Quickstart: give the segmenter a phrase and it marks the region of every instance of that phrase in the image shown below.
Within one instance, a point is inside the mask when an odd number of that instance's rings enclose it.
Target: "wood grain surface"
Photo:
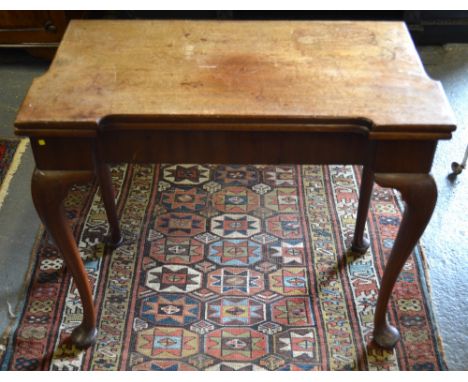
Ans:
[[[57,54],[48,72],[35,80],[21,107],[16,123],[18,134],[23,129],[65,129],[70,127],[93,130],[98,128],[100,121],[109,116],[139,116],[155,118],[189,117],[193,122],[198,118],[222,118],[249,119],[278,118],[302,121],[352,119],[376,132],[432,132],[449,133],[454,129],[455,121],[440,83],[429,78],[425,72],[404,23],[396,22],[236,21],[155,21],[75,20],[70,23]]]

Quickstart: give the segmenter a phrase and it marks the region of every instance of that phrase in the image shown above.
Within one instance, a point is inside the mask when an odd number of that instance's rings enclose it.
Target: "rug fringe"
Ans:
[[[13,160],[5,176],[3,183],[0,188],[0,208],[1,208],[5,199],[8,194],[8,190],[12,179],[16,172],[21,162],[22,156],[28,147],[29,141],[26,137],[20,141],[20,142],[14,155]]]

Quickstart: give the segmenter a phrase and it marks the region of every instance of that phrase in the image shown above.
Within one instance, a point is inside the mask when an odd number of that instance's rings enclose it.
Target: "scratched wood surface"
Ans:
[[[455,122],[440,83],[427,77],[404,23],[397,22],[217,21],[94,21],[71,21],[49,71],[35,80],[24,101],[17,117],[16,125],[20,133],[22,128],[47,128],[60,129],[75,124],[77,128],[97,128],[103,118],[111,115],[208,117],[317,119],[360,118],[367,120],[375,131],[415,132],[424,130],[446,132],[453,130]]]

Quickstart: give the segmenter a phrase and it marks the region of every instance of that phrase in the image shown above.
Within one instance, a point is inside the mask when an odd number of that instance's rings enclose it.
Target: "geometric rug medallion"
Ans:
[[[114,166],[112,172],[124,244],[111,253],[101,242],[108,229],[103,205],[96,184],[73,187],[66,201],[66,207],[93,290],[98,316],[98,335],[96,344],[84,352],[70,346],[67,338],[81,320],[82,309],[77,290],[56,248],[47,233],[41,231],[34,249],[35,262],[27,295],[19,321],[11,331],[6,349],[0,356],[1,368],[7,370],[439,370],[445,368],[440,342],[430,308],[423,259],[419,246],[405,265],[392,295],[388,318],[400,331],[402,339],[393,351],[383,350],[372,343],[374,310],[381,277],[401,220],[401,208],[393,191],[375,186],[366,232],[371,239],[371,249],[361,257],[347,251],[352,238],[358,201],[359,170],[350,166],[299,166],[162,164],[150,165]]]

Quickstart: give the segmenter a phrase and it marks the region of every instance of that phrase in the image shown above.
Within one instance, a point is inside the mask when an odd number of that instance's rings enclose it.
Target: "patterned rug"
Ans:
[[[12,169],[12,164],[14,164],[15,153],[21,154],[24,150],[18,150],[19,145],[24,146],[26,141],[21,142],[16,139],[0,139],[0,208],[3,203],[4,198],[7,194],[9,183],[14,172],[16,168],[14,165]],[[19,163],[19,158],[17,155],[18,161]]]
[[[95,185],[74,187],[67,200],[66,206],[93,287],[98,314],[98,337],[96,345],[84,352],[71,348],[66,339],[81,319],[82,311],[77,291],[48,235],[42,231],[34,249],[37,259],[32,272],[32,279],[19,321],[11,331],[6,349],[0,357],[2,369],[19,370],[406,370],[439,370],[445,368],[440,342],[430,310],[423,264],[418,249],[406,264],[397,284],[391,304],[390,319],[400,330],[402,338],[394,351],[384,351],[372,343],[373,316],[380,279],[401,219],[401,210],[395,194],[387,189],[375,188],[368,223],[372,243],[371,250],[360,258],[346,251],[352,237],[358,200],[359,171],[350,166],[328,166],[138,165],[113,167],[112,172],[121,224],[125,243],[111,254],[100,242],[107,231],[105,212]]]

